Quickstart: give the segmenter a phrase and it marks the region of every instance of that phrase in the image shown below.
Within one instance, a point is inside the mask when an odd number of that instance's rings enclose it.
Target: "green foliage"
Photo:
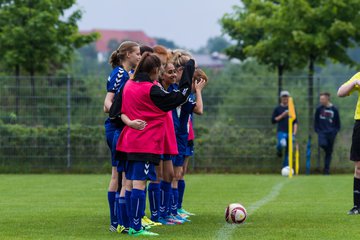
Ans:
[[[41,0],[15,1],[5,0],[0,6],[0,48],[1,62],[8,67],[9,71],[14,71],[16,65],[31,75],[38,73],[54,75],[55,70],[64,67],[66,63],[70,62],[74,49],[81,47],[95,40],[99,34],[81,35],[78,31],[77,23],[81,18],[82,14],[80,10],[76,10],[70,14],[68,18],[64,20],[64,12],[70,8],[75,4],[75,0],[66,0],[62,1],[52,0]]]
[[[66,170],[80,172],[84,171],[89,172],[100,172],[104,170],[103,168],[110,167],[109,154],[105,146],[103,126],[86,126],[73,124],[71,127],[71,146],[70,150],[71,154],[71,168],[66,169],[67,163],[67,147],[67,126],[63,125],[55,127],[41,127],[43,126],[32,127],[16,124],[6,124],[0,123],[0,147],[0,156],[7,156],[6,158],[2,157],[0,161],[0,172],[35,172],[62,171]]]

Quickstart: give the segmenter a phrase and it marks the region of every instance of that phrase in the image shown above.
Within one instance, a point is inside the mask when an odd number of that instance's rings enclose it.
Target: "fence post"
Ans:
[[[317,158],[316,171],[317,169],[320,173],[320,168],[321,154],[321,150],[319,145],[318,143],[317,150]],[[317,87],[318,99],[319,99],[320,93],[321,92],[320,89],[321,84],[320,83],[321,80],[319,76],[317,79]],[[319,100],[318,101],[319,104]]]
[[[67,77],[67,168],[70,168],[71,166],[71,130],[70,125],[71,127],[71,78],[69,74]]]

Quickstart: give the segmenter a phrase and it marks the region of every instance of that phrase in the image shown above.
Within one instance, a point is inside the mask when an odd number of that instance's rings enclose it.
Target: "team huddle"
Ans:
[[[137,236],[153,236],[159,234],[148,231],[152,227],[162,225],[172,225],[190,222],[189,217],[193,214],[185,210],[182,206],[185,188],[184,176],[187,170],[189,156],[193,155],[194,149],[193,113],[200,115],[203,113],[202,90],[207,83],[208,79],[204,71],[197,67],[191,54],[183,50],[169,50],[159,45],[154,47],[142,46],[134,42],[126,41],[121,44],[116,51],[111,54],[109,62],[113,68],[107,82],[107,92],[104,103],[104,111],[110,115],[105,124],[105,130],[107,143],[111,151],[112,163],[112,174],[108,191],[108,199],[110,211],[110,231]],[[151,218],[145,217],[146,201],[146,195],[148,195]]]

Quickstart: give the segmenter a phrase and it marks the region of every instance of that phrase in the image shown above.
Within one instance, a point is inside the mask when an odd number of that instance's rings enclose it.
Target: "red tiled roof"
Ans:
[[[99,39],[96,43],[96,50],[99,52],[107,52],[112,51],[112,49],[108,49],[108,44],[110,40],[117,40],[119,43],[125,40],[130,40],[135,41],[141,44],[152,46],[156,45],[156,40],[148,36],[142,31],[132,31],[114,30],[92,29],[94,30],[86,31],[80,31],[81,34],[86,34],[94,32],[96,32],[100,33],[101,37]]]

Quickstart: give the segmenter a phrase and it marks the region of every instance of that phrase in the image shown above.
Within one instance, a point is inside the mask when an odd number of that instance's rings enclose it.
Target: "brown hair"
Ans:
[[[208,82],[208,78],[206,74],[202,69],[198,68],[197,68],[194,73],[194,76],[193,77],[195,81],[201,80],[200,79],[200,78],[205,80],[206,84]]]
[[[140,45],[140,54],[142,55],[146,52],[154,53],[152,52],[154,52],[153,48],[150,47],[146,45],[142,45],[141,47]]]
[[[134,74],[134,76],[135,78],[138,73],[145,73],[149,74],[153,72],[156,68],[160,68],[161,66],[161,62],[159,58],[154,54],[147,52],[145,52],[141,58],[136,68]]]
[[[120,44],[120,46],[116,49],[118,50],[113,51],[109,59],[109,64],[111,64],[113,68],[114,68],[122,64],[122,62],[125,58],[127,54],[128,53],[132,53],[134,50],[135,52],[134,47],[139,47],[139,44],[135,42],[131,41],[125,41]]]
[[[323,92],[319,94],[321,95],[319,96],[327,96],[329,99],[331,95],[329,92]]]
[[[189,53],[183,50],[179,50],[179,49],[171,52],[172,57],[172,61],[175,67],[177,68],[185,65],[188,60],[192,58],[192,55]]]

